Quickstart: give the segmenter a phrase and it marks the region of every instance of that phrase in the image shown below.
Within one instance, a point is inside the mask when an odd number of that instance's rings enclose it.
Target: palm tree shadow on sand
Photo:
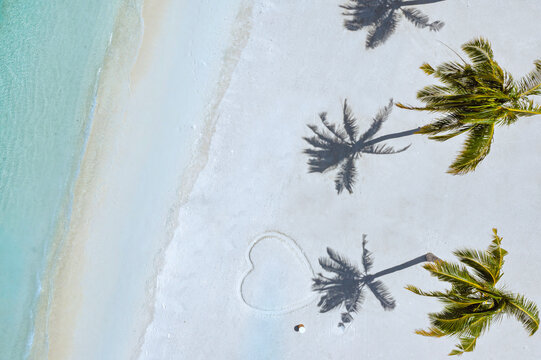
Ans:
[[[347,16],[343,26],[350,31],[357,31],[368,27],[368,32],[365,45],[367,49],[372,49],[382,44],[395,32],[402,15],[409,21],[418,28],[427,28],[432,31],[438,31],[444,26],[444,22],[440,21],[436,21],[430,22],[429,17],[418,9],[411,6],[429,4],[444,1],[446,0],[350,0],[349,3],[339,6],[345,10],[342,15]]]
[[[385,144],[378,144],[386,140],[415,134],[420,128],[382,136],[373,139],[392,111],[393,103],[392,98],[386,107],[382,108],[374,118],[368,130],[361,135],[358,135],[358,126],[346,99],[343,105],[343,127],[331,124],[327,119],[327,113],[323,112],[318,115],[324,127],[320,129],[315,125],[307,125],[314,132],[314,136],[302,138],[313,147],[303,150],[308,156],[309,173],[323,173],[340,167],[335,179],[335,188],[339,195],[345,188],[351,195],[356,178],[357,171],[355,165],[355,160],[360,158],[362,154],[395,154],[405,151],[410,145],[396,150],[392,147]]]
[[[312,290],[323,294],[318,304],[321,314],[334,309],[343,307],[345,311],[341,313],[341,320],[337,325],[344,329],[346,324],[354,320],[352,314],[359,311],[365,298],[364,289],[368,288],[380,303],[384,310],[393,310],[396,305],[395,300],[382,282],[376,279],[380,277],[427,261],[434,262],[440,259],[431,252],[396,266],[381,271],[374,274],[369,274],[374,262],[371,252],[366,249],[366,235],[363,235],[362,248],[363,248],[362,259],[363,272],[347,259],[328,247],[327,251],[329,258],[323,257],[318,260],[324,270],[334,274],[334,277],[328,277],[319,272],[313,280]]]

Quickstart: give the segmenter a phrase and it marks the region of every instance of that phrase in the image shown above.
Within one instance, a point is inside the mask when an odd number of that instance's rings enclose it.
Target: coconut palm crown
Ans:
[[[331,124],[327,118],[327,113],[323,112],[318,115],[324,127],[320,128],[315,125],[307,125],[315,135],[302,138],[313,147],[303,150],[309,156],[308,163],[310,173],[316,172],[323,173],[340,167],[335,179],[335,188],[339,195],[345,189],[352,194],[357,172],[354,162],[364,154],[395,154],[406,150],[410,145],[396,150],[390,146],[378,143],[388,139],[411,135],[420,129],[382,136],[375,139],[373,138],[378,132],[391,113],[393,105],[392,98],[386,107],[382,108],[374,118],[368,130],[359,135],[357,121],[353,115],[346,98],[343,104],[342,112],[343,118],[343,126]]]
[[[430,22],[428,17],[412,5],[422,5],[442,1],[444,0],[350,0],[349,3],[339,6],[345,10],[343,15],[347,17],[344,23],[345,28],[351,31],[363,30],[365,27],[369,29],[365,45],[367,49],[372,49],[384,43],[395,31],[402,16],[418,28],[427,28],[433,31],[438,31],[444,26],[444,22],[438,21]]]
[[[405,288],[416,294],[438,298],[444,305],[443,311],[436,313],[428,313],[431,325],[427,330],[416,330],[417,334],[434,337],[453,336],[459,338],[459,343],[449,355],[460,355],[474,350],[478,339],[493,323],[502,319],[504,315],[516,318],[531,336],[537,331],[539,324],[539,311],[535,304],[522,295],[509,292],[502,286],[496,287],[503,274],[502,267],[507,251],[500,247],[502,238],[498,236],[496,229],[493,229],[493,240],[486,251],[482,251],[467,249],[458,250],[453,253],[462,264],[457,264],[444,261],[438,261],[424,265],[431,275],[442,281],[450,283],[451,289],[444,291],[425,292],[414,286],[410,285]]]
[[[434,68],[426,63],[420,67],[423,71],[439,80],[443,84],[426,86],[417,93],[417,98],[424,103],[425,107],[415,107],[398,103],[397,106],[405,109],[425,111],[442,114],[442,117],[438,118],[432,123],[422,127],[419,133],[429,135],[429,138],[438,141],[444,141],[463,134],[467,135],[463,148],[447,172],[453,174],[465,174],[475,170],[478,164],[489,154],[494,134],[495,126],[514,124],[519,118],[541,114],[541,108],[529,97],[541,94],[541,60],[534,61],[535,69],[519,80],[515,80],[510,73],[501,68],[494,58],[492,47],[488,41],[482,38],[477,38],[461,46],[471,62],[463,60],[446,62]]]

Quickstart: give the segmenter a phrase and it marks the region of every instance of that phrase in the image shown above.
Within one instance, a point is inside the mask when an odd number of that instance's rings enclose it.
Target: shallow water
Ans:
[[[46,1],[20,0],[0,0],[0,127],[0,321],[2,325],[0,332],[0,359],[23,359],[32,340],[33,317],[48,252],[53,239],[61,237],[70,212],[71,190],[83,151],[91,117],[99,70],[104,58],[120,0],[50,0]]]

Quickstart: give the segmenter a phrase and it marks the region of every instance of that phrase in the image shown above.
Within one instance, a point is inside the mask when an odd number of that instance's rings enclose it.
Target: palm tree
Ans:
[[[402,264],[387,269],[374,274],[369,274],[374,262],[371,252],[366,249],[366,235],[363,235],[362,248],[363,248],[362,259],[362,263],[364,271],[359,270],[356,266],[352,265],[350,261],[330,248],[326,248],[329,258],[320,258],[319,262],[323,269],[329,272],[334,273],[334,277],[328,277],[320,273],[313,280],[313,290],[323,294],[318,304],[321,314],[340,307],[344,306],[345,311],[341,315],[341,321],[337,326],[342,327],[353,320],[352,313],[356,313],[360,310],[364,297],[363,291],[366,286],[379,301],[384,310],[393,310],[396,304],[394,300],[385,286],[380,280],[374,280],[380,277],[398,271],[425,261],[434,261],[439,260],[435,255],[428,253]]]
[[[433,31],[438,31],[444,26],[444,22],[438,21],[430,22],[428,17],[416,8],[410,6],[420,5],[438,2],[443,0],[413,0],[409,1],[403,0],[351,0],[348,4],[339,6],[346,11],[342,14],[349,18],[344,21],[345,28],[351,31],[356,31],[368,27],[369,29],[365,44],[366,48],[372,49],[384,43],[394,32],[402,15],[418,28],[427,28]]]
[[[397,106],[405,109],[425,111],[444,114],[431,124],[422,127],[419,133],[430,135],[429,138],[438,141],[445,141],[461,134],[468,134],[462,150],[447,172],[453,174],[464,174],[475,170],[477,166],[489,153],[493,139],[495,126],[514,124],[519,118],[541,114],[541,106],[534,103],[530,96],[541,94],[541,61],[536,59],[534,70],[516,82],[509,72],[502,69],[494,59],[491,43],[480,37],[462,45],[462,49],[468,56],[472,63],[452,61],[444,63],[435,68],[425,63],[420,67],[423,71],[441,81],[444,85],[430,85],[420,90],[416,97],[427,105],[423,107],[408,106],[398,103]]]
[[[334,169],[340,166],[340,170],[335,179],[335,187],[339,195],[345,189],[352,194],[356,176],[355,160],[360,157],[362,153],[369,154],[395,154],[406,150],[409,146],[396,150],[392,147],[384,144],[376,145],[384,140],[411,135],[417,132],[420,128],[383,136],[373,139],[392,110],[393,103],[392,98],[386,107],[382,108],[374,118],[368,130],[359,136],[357,121],[350,110],[346,98],[343,105],[343,129],[328,122],[326,112],[321,112],[319,116],[324,127],[321,129],[314,125],[307,125],[315,135],[311,137],[302,137],[313,147],[303,150],[309,157],[308,164],[310,173],[316,172],[323,173]]]
[[[427,330],[417,330],[416,333],[425,336],[439,337],[446,336],[457,336],[460,342],[449,355],[460,355],[465,352],[473,351],[477,340],[490,326],[493,322],[501,320],[504,315],[515,317],[532,336],[537,331],[539,324],[539,312],[535,304],[519,294],[510,293],[503,286],[495,287],[503,274],[501,269],[504,262],[504,257],[507,253],[501,246],[502,238],[497,235],[497,230],[493,228],[493,241],[486,251],[481,251],[468,249],[458,250],[454,253],[463,265],[440,261],[430,264],[425,264],[424,268],[437,278],[451,284],[451,289],[446,291],[425,292],[411,285],[405,288],[419,295],[435,297],[445,304],[442,312],[429,314],[431,325]],[[471,274],[467,267],[471,269]]]

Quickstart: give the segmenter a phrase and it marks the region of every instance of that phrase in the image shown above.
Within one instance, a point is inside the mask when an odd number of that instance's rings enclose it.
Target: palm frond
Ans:
[[[307,125],[315,135],[310,137],[303,137],[304,140],[313,147],[302,151],[309,156],[308,162],[309,168],[309,172],[317,172],[322,173],[335,168],[340,165],[349,154],[350,153],[351,145],[347,144],[333,133],[329,133],[328,131],[320,130],[316,125]],[[320,116],[324,121],[322,120],[324,124],[326,123],[326,113],[321,113]],[[331,125],[330,128],[336,131]]]
[[[522,78],[516,85],[517,89],[521,96],[536,95],[541,95],[541,60],[535,60],[534,63],[535,69]]]
[[[361,306],[364,301],[363,285],[358,285],[353,288],[353,290],[345,300],[344,303],[345,308],[348,313],[356,313],[360,310]],[[342,316],[342,321],[344,321],[344,319]]]
[[[455,349],[448,354],[450,355],[461,355],[465,352],[470,352],[474,350],[475,348],[478,337],[470,336],[464,336],[466,337],[461,337],[459,338],[460,344],[456,346],[456,349]]]
[[[430,64],[426,63],[422,63],[424,64],[420,66],[420,69],[424,71],[426,75],[431,75],[435,73],[435,70]]]
[[[350,3],[339,6],[345,10],[342,14],[347,17],[344,21],[344,27],[351,31],[355,31],[363,29],[365,27],[374,25],[379,21],[380,17],[385,15],[386,12],[390,11],[389,9],[381,8],[378,3],[360,3],[356,1],[351,1]]]
[[[372,253],[366,248],[367,240],[366,241],[366,236],[367,235],[363,234],[362,247],[363,251],[362,256],[362,263],[365,273],[368,273],[371,269],[373,265],[374,261]]]
[[[445,86],[433,85],[429,85],[418,91],[417,96],[418,99],[430,105],[435,105],[440,103],[446,100],[450,92],[449,88]]]
[[[420,28],[424,28],[429,26],[429,18],[419,10],[415,8],[406,8],[401,10],[407,20],[414,24],[416,27]]]
[[[378,46],[384,43],[396,30],[400,16],[398,13],[393,10],[391,10],[382,20],[377,22],[374,27],[370,29],[367,35],[366,41],[365,45],[367,49],[373,49]]]
[[[493,261],[495,267],[493,271],[497,280],[499,280],[503,274],[501,269],[502,269],[504,262],[504,257],[509,253],[501,247],[501,243],[503,239],[502,237],[498,236],[496,227],[493,229],[493,239],[487,250],[487,253]]]
[[[318,260],[321,267],[326,271],[334,273],[343,278],[355,278],[357,274],[356,272],[352,271],[353,267],[349,264],[340,263],[336,262],[331,259],[321,257]]]
[[[354,162],[354,155],[350,155],[348,159],[342,163],[341,170],[337,174],[335,181],[335,188],[339,194],[343,191],[344,187],[350,194],[353,193],[353,186],[356,180],[356,170]]]
[[[463,134],[470,130],[474,126],[470,125],[466,125],[459,128],[455,130],[442,135],[435,135],[429,136],[429,139],[442,142]]]
[[[429,28],[431,31],[435,31],[435,32],[440,30],[444,27],[445,23],[442,21],[435,21],[429,24]]]
[[[436,291],[425,292],[418,288],[412,285],[409,285],[404,288],[418,295],[430,297],[435,297],[439,299],[442,303],[450,305],[454,307],[469,307],[473,305],[477,305],[485,303],[487,299],[485,297],[481,298],[470,297],[461,295],[456,286],[453,287],[452,290],[444,292]]]
[[[366,147],[361,150],[361,152],[366,153],[379,155],[396,154],[404,151],[408,149],[411,145],[411,144],[399,149],[395,149],[392,147],[385,144],[381,144],[377,145],[374,145]]]
[[[420,134],[435,135],[444,132],[452,131],[460,129],[465,125],[460,121],[460,117],[453,114],[451,114],[438,119],[434,122],[430,124],[424,126],[417,132]]]
[[[333,287],[335,281],[331,278],[325,277],[322,273],[318,273],[312,280],[313,281],[312,288],[315,291],[323,291],[328,288]]]
[[[309,172],[311,173],[315,172],[322,173],[333,169],[340,165],[344,159],[347,155],[347,150],[339,146],[330,146],[325,149],[306,149],[302,151],[306,154],[310,156],[307,162],[309,166]]]
[[[478,283],[475,278],[472,277],[465,267],[452,263],[444,261],[433,263],[428,263],[424,265],[424,268],[429,271],[431,275],[442,281],[448,282],[454,286],[463,286],[475,289],[479,291],[486,292],[488,289],[484,286]]]
[[[534,103],[534,101],[530,99],[526,100],[525,98],[521,100],[515,101],[511,105],[504,104],[506,105],[501,106],[501,110],[503,110],[505,114],[512,114],[527,117],[541,114],[541,106]]]
[[[358,128],[356,123],[357,121],[353,115],[351,110],[347,103],[347,98],[345,101],[344,99],[343,110],[343,121],[345,130],[348,135],[351,142],[355,142],[357,138]]]
[[[491,144],[493,139],[494,128],[494,124],[478,124],[470,128],[468,137],[461,152],[456,159],[451,165],[448,172],[456,175],[461,174],[465,174],[469,172],[474,171],[478,164],[487,156],[490,151]]]
[[[524,327],[531,337],[538,329],[539,325],[539,311],[536,305],[531,301],[527,299],[522,295],[518,294],[519,295],[509,296],[508,298],[509,304],[507,311],[514,317],[521,322]]]
[[[303,139],[311,145],[316,148],[325,148],[329,146],[330,142],[317,136],[312,136],[310,137],[303,137]]]
[[[318,302],[317,306],[320,307],[320,312],[323,313],[330,311],[341,306],[346,299],[344,291],[326,291],[321,297],[319,302]]]
[[[485,252],[469,249],[455,250],[453,254],[463,263],[473,269],[476,275],[483,281],[493,286],[496,284],[499,278],[500,267],[493,257],[491,257]]]
[[[368,130],[364,133],[363,133],[358,141],[363,143],[373,138],[381,128],[382,124],[387,120],[392,111],[393,105],[393,99],[390,99],[388,105],[380,109],[376,115],[373,119],[371,124]]]
[[[439,31],[444,25],[443,21],[435,21],[430,23],[428,17],[419,10],[415,8],[411,8],[408,3],[401,0],[350,0],[348,3],[340,6],[344,10],[343,14],[346,18],[344,22],[344,26],[347,30],[354,31],[358,31],[368,26],[369,30],[366,41],[366,48],[370,49],[378,46],[385,42],[395,30],[401,15],[405,16],[407,20],[414,24],[417,28],[427,28],[432,31]]]
[[[378,280],[374,281],[370,281],[366,283],[366,284],[371,291],[380,303],[384,310],[390,310],[395,309],[396,303],[394,299],[388,290],[382,282]]]
[[[418,295],[426,296],[431,297],[439,297],[444,298],[444,297],[448,296],[448,293],[437,291],[426,292],[412,285],[408,285],[404,288]]]
[[[468,42],[462,45],[462,50],[466,53],[473,63],[475,65],[491,63],[494,59],[494,55],[489,41],[481,37],[479,37]]]
[[[327,252],[330,259],[349,271],[352,275],[356,276],[358,273],[360,276],[360,273],[354,265],[345,257],[339,254],[331,248],[327,246]]]
[[[475,74],[470,64],[465,63],[461,63],[454,61],[449,62],[445,62],[436,67],[434,74],[435,77],[441,81],[447,86],[446,93],[450,94],[455,92],[461,94],[466,94],[472,91],[478,85],[478,81],[471,76]]]
[[[335,137],[341,141],[346,142],[347,142],[347,137],[345,132],[339,128],[332,124],[327,120],[327,112],[323,112],[319,114],[320,118],[320,119],[323,124]]]
[[[469,330],[469,325],[481,317],[483,317],[475,313],[480,306],[479,304],[473,304],[466,306],[460,304],[448,303],[441,312],[435,313],[429,313],[429,317],[431,325],[448,334],[459,335]]]
[[[336,275],[332,278],[327,277],[320,273],[313,279],[312,290],[323,293],[318,304],[322,313],[329,311],[344,305],[348,313],[358,311],[363,300],[362,285],[362,274],[349,260],[330,248],[326,248],[330,259],[320,258],[319,262],[323,269]]]
[[[330,135],[324,131],[319,130],[318,126],[308,124],[310,125],[307,125],[310,129],[322,143],[327,143],[327,144],[331,143],[340,142],[341,140],[333,135]]]
[[[415,333],[422,336],[433,337],[442,337],[448,335],[446,334],[435,327],[430,327],[426,330],[422,330],[422,329],[415,330]]]

